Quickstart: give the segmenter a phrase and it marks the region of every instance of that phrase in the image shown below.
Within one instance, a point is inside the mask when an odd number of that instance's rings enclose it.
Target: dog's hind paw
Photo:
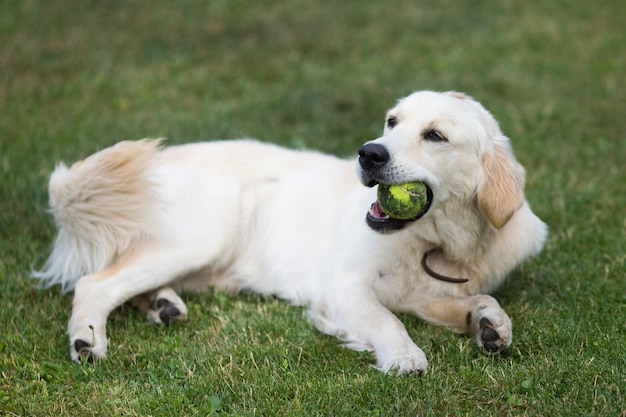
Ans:
[[[158,291],[150,304],[147,314],[149,320],[155,323],[160,323],[168,325],[173,321],[181,321],[187,319],[187,310],[186,306],[180,297],[171,288],[165,288]]]
[[[92,343],[80,338],[75,338],[70,344],[70,355],[73,361],[79,364],[89,363],[92,364],[98,359],[104,358],[106,355],[106,343],[93,345]]]
[[[157,323],[162,323],[166,325],[169,325],[171,321],[177,319],[181,314],[180,310],[172,303],[168,300],[164,298],[155,299],[151,305],[149,314],[153,321]]]
[[[91,345],[83,340],[79,339],[74,342],[74,350],[77,356],[78,362],[81,363],[85,362],[89,363],[93,363],[95,358],[93,353],[91,350]]]

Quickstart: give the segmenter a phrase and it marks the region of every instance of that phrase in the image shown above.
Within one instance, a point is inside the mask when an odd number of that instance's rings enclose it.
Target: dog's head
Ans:
[[[383,136],[367,143],[359,151],[359,176],[362,183],[370,187],[380,184],[394,184],[412,181],[421,181],[427,185],[431,194],[430,210],[440,207],[452,198],[465,204],[476,206],[494,227],[501,228],[523,203],[524,170],[514,157],[507,138],[502,134],[496,121],[484,107],[470,97],[456,92],[439,93],[428,91],[419,91],[401,100],[387,113]],[[368,225],[374,230],[385,233],[399,230],[419,219],[401,220],[389,217],[374,203],[367,216]],[[419,217],[429,214],[427,208]]]

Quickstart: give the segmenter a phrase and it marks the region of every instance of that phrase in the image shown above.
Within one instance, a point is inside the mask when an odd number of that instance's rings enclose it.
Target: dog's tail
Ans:
[[[42,280],[49,286],[61,284],[63,291],[71,290],[79,279],[85,275],[104,269],[109,266],[138,239],[146,238],[154,219],[151,215],[158,207],[154,181],[149,178],[148,172],[153,158],[160,148],[160,139],[121,142],[69,167],[59,164],[51,175],[49,183],[50,209],[54,217],[58,230],[51,254],[41,271],[33,271],[33,276]]]

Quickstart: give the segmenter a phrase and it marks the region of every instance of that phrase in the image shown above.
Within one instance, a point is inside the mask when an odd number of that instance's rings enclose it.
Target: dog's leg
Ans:
[[[74,295],[72,313],[68,327],[68,333],[70,340],[70,354],[72,359],[80,364],[83,360],[92,363],[96,357],[104,357],[107,351],[106,322],[109,312],[119,304],[123,303],[125,300],[118,301],[103,297],[104,293],[100,289],[103,283],[118,272],[114,266],[101,272],[85,276],[77,282]]]
[[[183,321],[187,319],[187,308],[184,302],[172,288],[167,287],[154,291],[138,295],[131,300],[131,304],[146,314],[149,321],[155,323],[168,325],[173,321]]]
[[[418,376],[427,371],[428,363],[424,352],[413,342],[404,326],[397,317],[381,304],[373,294],[362,294],[358,296],[355,289],[349,291],[339,291],[329,298],[324,306],[314,306],[311,311],[311,317],[318,328],[325,333],[335,336],[347,342],[346,346],[356,350],[373,350],[376,356],[378,368],[385,373],[396,369],[398,374],[410,374]]]
[[[411,309],[414,314],[432,324],[447,326],[460,333],[469,334],[475,341],[478,346],[489,353],[498,353],[509,347],[512,342],[512,324],[510,318],[493,297],[486,295],[478,295],[464,298],[443,297],[431,299],[425,302],[422,300],[415,304]]]
[[[91,361],[98,357],[104,357],[107,350],[106,323],[109,313],[118,306],[141,294],[154,292],[156,299],[153,316],[163,322],[162,313],[173,305],[180,312],[177,317],[186,316],[186,308],[178,296],[172,297],[175,293],[167,287],[161,291],[154,290],[166,285],[186,271],[180,268],[193,266],[198,258],[191,259],[184,254],[165,247],[166,252],[154,251],[133,254],[121,259],[114,265],[100,272],[83,277],[76,283],[72,314],[68,328],[71,358],[79,363],[84,360]],[[165,313],[171,320],[174,312],[171,308]]]
[[[367,332],[366,337],[370,342],[374,349],[379,369],[386,373],[392,370],[397,370],[398,375],[403,374],[411,374],[419,377],[428,370],[428,362],[424,353],[411,339],[405,327],[396,316],[381,305],[367,309],[371,313],[376,315],[376,319],[363,317],[358,319],[364,327],[359,330]]]

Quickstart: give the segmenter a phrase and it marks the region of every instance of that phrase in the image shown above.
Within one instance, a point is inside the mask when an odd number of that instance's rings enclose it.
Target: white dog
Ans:
[[[177,293],[184,290],[200,291],[208,287],[276,295],[298,305],[308,305],[312,320],[321,331],[341,338],[350,348],[374,351],[379,369],[419,375],[427,370],[427,358],[392,311],[407,313],[471,336],[479,347],[492,354],[507,348],[512,342],[512,322],[494,298],[485,294],[496,289],[513,268],[541,249],[548,233],[545,225],[530,209],[523,192],[525,174],[493,117],[478,103],[464,94],[421,91],[408,96],[387,114],[383,136],[362,146],[357,163],[307,151],[295,151],[247,140],[198,143],[161,149],[159,140],[121,142],[69,167],[59,164],[49,180],[50,203],[59,230],[51,256],[36,277],[75,291],[69,331],[71,358],[79,362],[105,356],[107,349],[106,323],[109,312],[130,300],[158,324],[187,318],[187,308]],[[423,217],[406,221],[387,217],[376,201],[375,185],[399,183],[418,180],[428,185],[431,203]]]

